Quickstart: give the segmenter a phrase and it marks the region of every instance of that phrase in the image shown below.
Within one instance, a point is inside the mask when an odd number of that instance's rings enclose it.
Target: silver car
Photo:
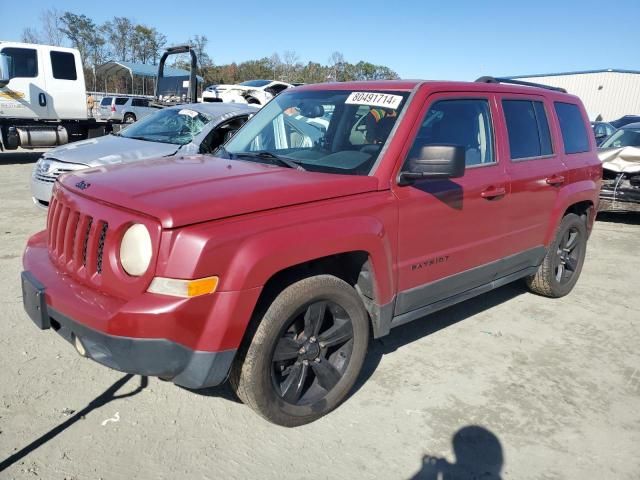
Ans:
[[[31,181],[31,190],[34,203],[43,209],[48,207],[54,182],[63,173],[92,167],[137,161],[180,154],[185,155],[213,152],[248,120],[258,109],[252,106],[240,104],[212,103],[183,105],[162,109],[114,134],[72,143],[47,151],[38,161],[34,168]]]

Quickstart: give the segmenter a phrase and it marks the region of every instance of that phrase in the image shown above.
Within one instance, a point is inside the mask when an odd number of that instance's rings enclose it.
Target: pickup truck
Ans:
[[[119,371],[159,377],[192,389],[214,386],[228,379],[240,399],[269,421],[288,427],[310,423],[344,402],[359,375],[371,337],[379,338],[409,321],[429,321],[428,314],[522,278],[533,292],[549,297],[567,296],[579,279],[597,207],[602,171],[584,107],[578,98],[555,89],[511,84],[485,77],[477,82],[383,81],[307,85],[285,91],[262,108],[214,155],[181,156],[77,171],[58,177],[45,230],[30,237],[23,258],[22,288],[25,310],[40,329],[54,329],[83,355]],[[288,127],[285,117],[326,120],[327,125],[311,137]]]

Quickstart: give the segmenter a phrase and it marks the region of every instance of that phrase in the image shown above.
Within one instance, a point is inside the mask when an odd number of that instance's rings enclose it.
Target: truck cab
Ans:
[[[1,135],[0,148],[12,149],[21,146],[25,148],[56,145],[67,143],[69,136],[85,135],[88,121],[85,80],[80,54],[76,49],[43,45],[1,41],[0,46],[0,129]]]

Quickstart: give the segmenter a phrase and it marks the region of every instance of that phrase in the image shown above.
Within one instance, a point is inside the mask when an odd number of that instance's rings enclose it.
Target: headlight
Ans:
[[[125,233],[122,239],[120,247],[120,261],[125,272],[132,276],[141,276],[147,271],[152,257],[152,244],[150,235],[148,230],[143,224],[133,224]]]

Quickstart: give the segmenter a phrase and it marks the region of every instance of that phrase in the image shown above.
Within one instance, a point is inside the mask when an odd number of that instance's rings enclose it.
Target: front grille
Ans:
[[[102,274],[103,268],[103,258],[105,243],[108,233],[108,223],[84,214],[65,204],[58,198],[54,197],[51,202],[47,221],[49,254],[53,261],[70,272],[77,272],[83,267],[88,277],[94,274]]]
[[[108,229],[108,223],[104,222],[102,225],[102,227],[98,243],[97,262],[97,272],[101,274],[102,272],[102,262],[107,231]]]
[[[71,164],[52,159],[43,159],[38,162],[33,175],[36,180],[47,183],[54,183],[60,175],[77,170],[81,168],[87,168],[82,165]]]

